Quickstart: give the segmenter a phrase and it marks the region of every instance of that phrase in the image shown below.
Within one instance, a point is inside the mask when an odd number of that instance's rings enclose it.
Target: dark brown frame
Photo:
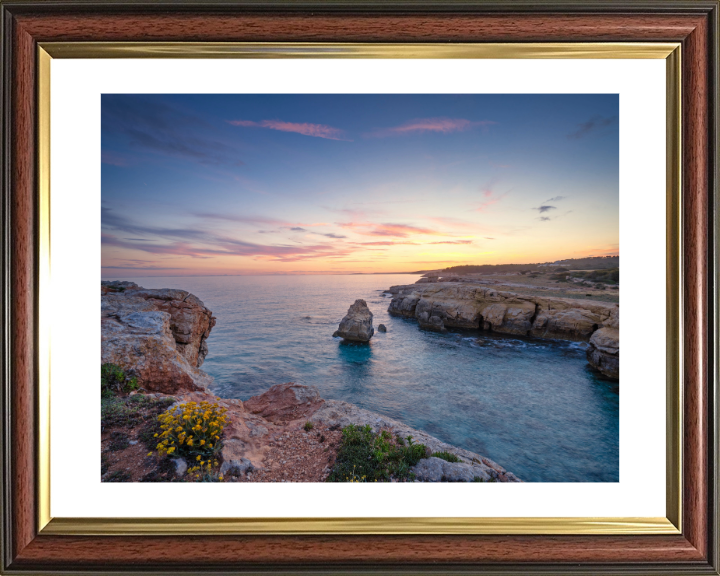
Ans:
[[[329,2],[312,4],[287,0],[275,2],[208,2],[169,0],[69,0],[1,1],[2,183],[2,416],[2,551],[0,570],[7,574],[105,572],[337,572],[630,573],[719,574],[717,382],[717,143],[718,1],[698,0],[533,3],[522,0],[511,2]],[[653,41],[682,43],[683,265],[684,346],[683,351],[684,417],[682,535],[608,536],[370,536],[64,536],[38,535],[36,502],[37,474],[36,450],[38,213],[36,161],[37,145],[36,55],[38,42],[64,41],[406,42],[504,42]]]

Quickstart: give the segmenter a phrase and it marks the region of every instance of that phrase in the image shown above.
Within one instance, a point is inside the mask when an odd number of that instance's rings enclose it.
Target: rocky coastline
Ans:
[[[198,298],[186,291],[169,289],[147,290],[129,282],[101,282],[102,363],[116,365],[132,377],[139,389],[129,393],[170,408],[189,402],[211,402],[226,410],[228,422],[224,430],[220,472],[227,480],[239,481],[325,481],[333,467],[342,428],[351,424],[370,427],[376,432],[387,430],[402,437],[412,436],[414,442],[425,444],[429,453],[412,470],[417,481],[465,481],[520,482],[516,476],[488,458],[448,444],[394,420],[341,401],[322,399],[317,389],[292,383],[281,384],[247,400],[219,398],[209,391],[213,379],[200,369],[207,352],[207,339],[216,319]],[[154,459],[140,443],[142,431],[124,430],[122,448],[112,453],[110,464],[103,474],[104,481],[118,474],[121,467],[126,465],[126,478],[159,480]],[[190,463],[174,457],[172,470],[163,472],[162,478],[182,478]],[[103,431],[103,456],[117,439],[120,431]],[[433,452],[453,455],[456,463],[432,456]]]
[[[421,329],[445,332],[449,328],[493,331],[499,334],[539,338],[588,342],[587,356],[589,364],[607,378],[617,380],[619,376],[619,305],[615,303],[572,298],[562,298],[503,291],[472,278],[462,278],[439,281],[435,278],[422,277],[416,284],[393,286],[386,291],[392,298],[388,310],[390,315],[416,319]]]

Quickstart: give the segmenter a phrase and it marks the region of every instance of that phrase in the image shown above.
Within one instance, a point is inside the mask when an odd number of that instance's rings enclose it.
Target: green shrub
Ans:
[[[110,442],[108,448],[111,452],[123,450],[130,446],[128,434],[119,431],[115,431],[110,434]]]
[[[440,452],[432,453],[432,457],[436,457],[452,463],[461,462],[461,459],[454,454],[446,451]]]
[[[108,398],[123,393],[127,393],[138,389],[138,385],[137,378],[128,376],[122,368],[112,363],[101,364],[101,397]]]
[[[414,443],[410,435],[405,440],[398,436],[393,436],[387,429],[375,434],[369,425],[363,426],[350,425],[342,429],[342,437],[335,465],[328,479],[331,482],[411,480],[413,476],[409,469],[428,455],[425,445]]]
[[[308,432],[314,428],[314,426],[312,422],[308,421],[307,420],[303,427],[306,432]]]
[[[597,283],[604,288],[604,284],[619,284],[619,268],[610,268],[612,269],[596,270],[576,272],[572,274],[574,277]]]

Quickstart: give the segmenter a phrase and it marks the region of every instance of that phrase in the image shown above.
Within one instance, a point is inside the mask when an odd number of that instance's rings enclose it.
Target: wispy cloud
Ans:
[[[455,240],[451,241],[438,241],[428,243],[430,244],[463,244],[468,245],[466,244],[471,244],[474,242],[471,240]]]
[[[229,238],[217,237],[208,237],[204,243],[176,242],[165,244],[130,243],[110,234],[102,234],[102,246],[108,246],[142,251],[153,254],[173,255],[201,259],[207,259],[218,256],[235,256],[250,257],[260,260],[271,260],[283,262],[289,262],[320,258],[338,258],[346,256],[352,253],[354,249],[350,247],[340,249],[328,244],[286,246],[282,245],[263,245]]]
[[[187,268],[177,267],[146,266],[140,265],[122,266],[110,265],[103,265],[102,268],[104,270],[131,270],[154,271],[183,270]]]
[[[218,134],[213,136],[214,130],[212,126],[199,118],[171,105],[155,96],[134,95],[102,95],[102,129],[104,134],[122,134],[129,148],[140,148],[147,152],[188,160],[207,166],[226,167],[238,167],[244,164],[239,157],[239,153],[235,146],[223,142]],[[117,165],[117,157],[111,156],[104,162]]]
[[[218,256],[246,256],[261,260],[273,260],[288,262],[317,258],[339,258],[350,254],[356,249],[343,244],[322,243],[294,245],[260,244],[242,240],[223,235],[211,230],[183,228],[170,228],[146,225],[114,213],[110,208],[102,207],[102,242],[103,246],[139,251],[152,254],[181,256],[193,258],[206,259]],[[116,236],[117,232],[128,234],[144,235],[142,238],[129,238]],[[341,237],[334,234],[312,233],[336,239]],[[251,221],[258,218],[246,218]]]
[[[549,205],[542,205],[540,206],[532,209],[536,210],[541,214],[557,209],[555,206]]]
[[[290,230],[296,232],[306,232],[308,231],[304,228],[300,227],[291,227]]]
[[[434,118],[414,119],[395,127],[379,128],[363,135],[369,138],[379,138],[405,135],[415,133],[421,133],[432,132],[446,134],[454,132],[461,132],[471,130],[477,128],[484,128],[491,125],[496,124],[496,122],[486,120],[480,121],[473,121],[465,119],[439,117],[441,118]]]
[[[600,131],[604,128],[607,128],[616,124],[618,119],[617,116],[605,117],[597,115],[587,121],[579,124],[577,124],[577,129],[566,136],[570,139],[580,139],[594,132]]]
[[[127,234],[132,234],[142,237],[131,241],[143,241],[145,235],[149,235],[159,237],[165,239],[182,239],[180,240],[194,239],[199,240],[207,235],[204,231],[185,228],[172,228],[147,225],[133,221],[126,217],[116,213],[107,207],[101,207],[101,226],[105,229],[109,229]],[[144,241],[151,241],[149,238]]]
[[[351,141],[346,138],[343,130],[330,126],[320,124],[287,122],[278,120],[263,120],[258,122],[247,120],[231,120],[227,122],[233,126],[255,128],[261,128],[285,132],[297,133],[302,135],[333,140],[346,141]]]
[[[486,199],[482,202],[476,207],[476,211],[480,212],[484,212],[485,210],[501,201],[509,192],[509,191],[499,194],[495,192],[488,190],[483,194]]]
[[[373,236],[387,236],[403,238],[415,235],[444,235],[443,233],[427,228],[403,224],[390,223],[354,222],[347,222],[345,223],[338,223],[339,227],[352,230],[359,234]]]
[[[263,224],[273,226],[279,226],[288,228],[297,226],[298,224],[279,219],[253,215],[243,215],[227,214],[207,212],[196,212],[191,215],[201,219],[218,220],[246,224]],[[268,233],[268,231],[263,231],[263,233]]]
[[[544,204],[547,204],[551,202],[558,202],[563,200],[567,198],[568,197],[562,196],[556,196],[545,201]]]

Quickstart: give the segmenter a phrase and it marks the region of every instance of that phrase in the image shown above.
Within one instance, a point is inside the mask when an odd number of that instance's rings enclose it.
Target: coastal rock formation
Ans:
[[[383,324],[379,324],[378,327],[378,331],[384,333],[388,332],[387,331],[387,329],[385,325]]]
[[[488,467],[481,464],[452,463],[436,457],[422,459],[411,471],[416,475],[416,479],[423,482],[467,482],[480,481],[485,482],[493,480],[497,481],[498,475],[493,476],[488,469]]]
[[[205,341],[215,321],[211,313],[196,297],[185,291],[177,290],[144,290],[132,283],[109,282],[101,284],[101,316],[102,362],[115,364],[125,369],[138,379],[138,384],[146,390],[172,394],[185,391],[203,390],[212,383],[212,378],[198,369],[207,351]]]
[[[502,292],[492,288],[464,283],[437,283],[435,284],[411,285],[391,288],[394,292],[388,311],[391,315],[416,318],[421,327],[439,330],[450,328],[483,329],[505,334],[534,336],[544,338],[588,341],[591,333],[612,316],[618,308],[618,304],[575,299],[522,295],[511,292]]]
[[[387,312],[394,316],[415,318],[422,329],[444,332],[449,328],[474,329],[488,330],[502,334],[591,342],[587,357],[590,364],[610,378],[617,378],[619,359],[619,304],[570,298],[555,298],[500,291],[477,282],[435,282],[392,287],[388,290],[393,296]]]
[[[348,310],[347,314],[341,321],[338,329],[333,335],[333,337],[338,336],[346,340],[362,342],[368,342],[374,334],[374,329],[372,325],[373,316],[364,300],[358,299]]]
[[[465,466],[472,468],[474,476],[465,475],[468,481],[472,481],[474,477],[487,478],[503,482],[520,482],[516,476],[491,460],[470,451],[447,444],[424,432],[412,428],[398,421],[364,409],[346,402],[335,400],[325,400],[322,406],[309,418],[311,422],[321,423],[332,428],[342,428],[351,424],[360,425],[370,425],[374,432],[384,429],[388,429],[404,438],[411,435],[414,442],[424,444],[432,452],[448,452],[457,456]],[[417,478],[422,481],[441,481],[424,479],[434,477],[423,468],[418,470],[422,476]],[[453,474],[454,481],[462,481],[459,471],[457,475]]]
[[[263,418],[273,423],[286,423],[293,420],[304,418],[317,410],[324,402],[316,388],[290,383],[286,383],[273,386],[264,393],[246,400],[244,404],[246,410]]]
[[[206,340],[215,324],[216,320],[211,311],[194,295],[186,291],[167,289],[149,290],[139,289],[134,295],[144,298],[153,304],[157,309],[170,314],[170,327],[178,350],[190,364],[197,367],[201,366],[208,352]]]
[[[590,344],[587,350],[587,356],[588,362],[605,376],[612,379],[619,379],[619,329],[611,327],[603,327],[593,333],[590,339]]]

